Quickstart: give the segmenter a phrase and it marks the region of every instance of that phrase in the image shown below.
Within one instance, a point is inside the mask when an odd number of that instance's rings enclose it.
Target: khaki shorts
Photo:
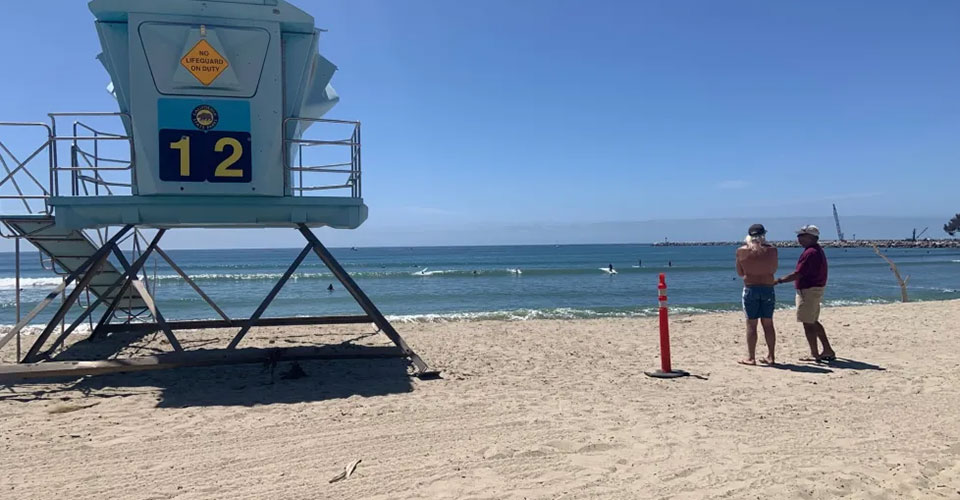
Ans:
[[[824,287],[813,287],[796,291],[797,318],[798,322],[811,324],[816,323],[819,319],[821,307],[821,303],[824,293]]]

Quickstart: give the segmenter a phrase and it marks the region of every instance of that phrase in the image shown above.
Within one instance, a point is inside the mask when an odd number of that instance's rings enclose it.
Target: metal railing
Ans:
[[[350,132],[346,139],[325,140],[302,137],[298,139],[285,139],[283,149],[284,163],[289,173],[290,191],[293,196],[306,196],[311,192],[344,189],[350,189],[350,197],[361,198],[362,194],[360,121],[302,118],[286,118],[283,123],[284,132],[292,125],[298,128],[313,125],[336,127]],[[304,158],[311,148],[323,148],[328,151],[337,148],[349,148],[349,161],[345,161],[345,155],[335,153],[323,155],[326,159],[314,164],[305,164]],[[313,184],[311,178],[317,173],[330,174],[340,174],[345,182],[334,184]],[[297,158],[296,166],[288,156],[292,146],[296,146]]]
[[[119,194],[110,187],[125,187],[132,194],[134,183],[133,140],[127,135],[102,131],[76,119],[72,124],[71,135],[59,135],[57,131],[57,120],[65,118],[117,117],[129,120],[129,116],[122,113],[96,112],[80,112],[76,113],[49,113],[50,124],[34,122],[0,122],[0,128],[41,128],[45,133],[40,144],[21,160],[0,135],[0,167],[5,175],[0,180],[0,200],[17,199],[21,201],[27,214],[51,214],[51,208],[47,201],[52,196],[98,196]],[[100,153],[106,142],[126,142],[121,151],[129,158],[121,159],[104,156]],[[61,148],[65,144],[69,151],[69,165],[61,163]],[[30,202],[42,199],[44,205],[40,208]],[[39,175],[37,164],[46,171]],[[9,185],[15,193],[10,193]]]
[[[70,180],[70,196],[95,196],[121,194],[110,188],[125,188],[130,191],[122,194],[133,194],[135,174],[133,160],[135,153],[132,140],[129,136],[100,130],[80,121],[74,121],[72,125],[72,137],[66,138],[56,137],[56,118],[68,116],[116,116],[129,119],[128,115],[120,113],[89,113],[77,114],[59,113],[50,115],[53,123],[52,127],[55,137],[55,141],[70,140],[70,167],[55,167],[57,179],[61,173],[68,172]],[[101,155],[102,143],[106,141],[127,141],[126,159],[109,157]],[[56,147],[54,153],[54,164],[58,165]],[[101,194],[102,187],[106,194]]]
[[[0,189],[8,183],[13,186],[17,194],[8,194],[0,190],[0,200],[9,199],[16,199],[22,201],[27,214],[42,213],[49,213],[46,199],[52,194],[48,186],[52,184],[53,172],[53,160],[49,152],[51,142],[53,135],[51,128],[47,124],[32,122],[0,122],[0,128],[17,128],[21,130],[33,128],[42,128],[46,133],[45,140],[22,160],[6,145],[0,136],[0,162],[5,174],[0,181]],[[39,163],[35,159],[45,160],[49,183],[45,187],[30,170],[30,166]],[[20,171],[24,174],[19,176],[21,180],[31,180],[32,185],[21,186],[17,175]],[[38,207],[31,205],[31,200],[44,200],[44,207]],[[39,192],[31,189],[35,185]],[[42,154],[47,149],[47,155]]]
[[[136,194],[136,150],[133,138],[122,133],[108,131],[98,124],[89,122],[119,118],[124,123],[130,124],[129,114],[113,112],[77,112],[73,113],[49,113],[50,123],[34,122],[0,122],[0,200],[19,200],[27,214],[52,214],[48,199],[52,196],[108,196]],[[284,135],[300,135],[305,130],[310,133],[297,138],[284,139],[282,150],[286,193],[293,196],[315,196],[337,190],[349,190],[349,197],[360,198],[362,194],[360,122],[353,121],[306,118],[288,118],[283,121]],[[43,134],[38,146],[25,155],[17,155],[5,139],[4,129],[35,130]],[[59,135],[58,128],[64,119],[73,119],[67,135]],[[347,137],[332,140],[315,138],[319,132]],[[331,176],[341,176],[334,182],[330,182]],[[4,207],[0,212],[9,213],[9,207]],[[16,137],[18,143],[25,142],[22,137]]]

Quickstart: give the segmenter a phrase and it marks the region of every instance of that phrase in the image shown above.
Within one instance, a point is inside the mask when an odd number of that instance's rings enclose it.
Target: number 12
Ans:
[[[160,159],[159,168],[160,180],[167,182],[249,183],[252,179],[252,170],[250,134],[245,132],[201,132],[181,130],[160,130]]]

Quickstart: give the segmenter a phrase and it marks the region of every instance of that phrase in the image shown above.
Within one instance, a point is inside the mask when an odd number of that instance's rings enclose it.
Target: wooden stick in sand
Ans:
[[[886,256],[882,254],[876,245],[873,245],[874,252],[888,263],[898,282],[901,288],[902,302],[908,303],[907,286],[910,276],[906,276],[906,278],[902,278],[894,262]]]

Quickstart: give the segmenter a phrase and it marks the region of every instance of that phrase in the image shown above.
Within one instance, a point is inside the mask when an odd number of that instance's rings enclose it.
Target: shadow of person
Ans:
[[[773,368],[801,373],[812,373],[821,374],[832,373],[833,371],[827,368],[821,366],[801,364],[779,363],[779,362],[769,366]]]
[[[845,358],[838,358],[826,362],[827,366],[838,369],[861,370],[868,370],[885,371],[885,368],[877,365]]]

